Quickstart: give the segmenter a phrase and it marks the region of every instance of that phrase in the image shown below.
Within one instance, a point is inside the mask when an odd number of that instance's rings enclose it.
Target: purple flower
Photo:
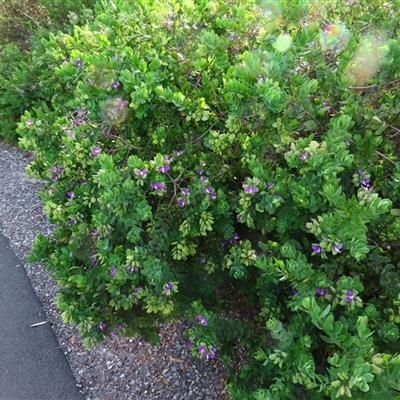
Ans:
[[[197,169],[197,174],[199,175],[203,175],[204,174],[204,170],[203,169],[199,169],[198,171]]]
[[[109,332],[110,337],[111,336],[115,336],[116,334],[116,332],[112,330],[112,331]]]
[[[189,348],[193,346],[193,342],[189,341],[189,343],[188,341],[186,345],[188,346],[186,347],[190,347]]]
[[[140,287],[136,287],[138,288],[135,288],[133,292],[135,293],[133,294],[138,294],[140,290]]]
[[[185,153],[182,151],[173,151],[173,155],[178,157],[183,155]]]
[[[166,191],[167,189],[167,188],[163,182],[159,182],[153,183],[154,182],[150,183],[150,186],[152,189]]]
[[[361,169],[358,169],[358,173],[359,175],[363,175],[365,171]]]
[[[68,221],[67,225],[71,226],[76,224],[78,222],[74,219],[72,219]]]
[[[354,292],[351,290],[347,290],[346,295],[348,296],[345,299],[346,302],[350,303],[354,298]]]
[[[210,194],[215,190],[211,187],[207,187],[202,191],[207,194]]]
[[[316,294],[322,296],[328,294],[329,290],[328,288],[322,288],[318,287],[317,289],[316,287]]]
[[[55,168],[51,168],[50,171],[54,175],[51,178],[51,180],[56,181],[60,175],[61,176],[63,174],[62,167],[60,164],[57,164]]]
[[[365,187],[369,186],[370,182],[370,179],[368,178],[364,178],[360,180],[360,184]]]
[[[205,257],[200,257],[199,259],[200,263],[205,263],[206,260]]]
[[[312,247],[313,252],[320,253],[322,249],[319,245],[315,244],[313,244]]]
[[[236,231],[233,235],[233,239],[236,240],[240,239],[239,238],[239,235]]]
[[[68,193],[67,191],[67,197],[72,198],[76,197],[75,196],[74,192],[69,191]]]
[[[92,231],[92,234],[95,235],[99,232],[97,230],[95,227]]]
[[[307,152],[302,152],[300,156],[301,159],[304,160],[307,158]]]
[[[216,349],[215,348],[211,348],[209,354],[209,358],[212,359],[214,358],[216,353]]]
[[[168,165],[164,165],[159,167],[156,169],[160,172],[165,173],[169,171],[170,169],[170,167]]]
[[[189,194],[190,192],[189,188],[183,188],[185,189],[181,189],[183,190],[181,191],[184,196],[185,194],[185,196]]]
[[[238,223],[239,222],[242,220],[243,216],[244,215],[237,215],[236,220],[237,218]]]
[[[299,294],[298,293],[298,292],[294,287],[292,290],[292,294],[295,295]]]
[[[103,322],[98,325],[98,329],[103,330],[106,328],[106,324]]]
[[[177,204],[182,207],[187,205],[187,204],[186,200],[182,199],[183,198],[178,198],[177,200]]]
[[[95,146],[93,150],[91,152],[92,155],[94,156],[98,155],[101,151],[101,148],[99,146]]]
[[[197,318],[199,321],[201,325],[205,326],[209,325],[208,324],[207,320],[202,316],[200,314]]]
[[[128,266],[127,269],[129,272],[138,272],[138,268],[136,266],[130,265],[132,266]]]
[[[165,284],[163,288],[164,290],[164,291],[168,292],[172,289],[174,285],[172,283],[168,283],[166,284]]]
[[[209,354],[207,351],[205,347],[200,345],[199,347],[198,345],[198,350],[203,358],[212,359],[214,358],[216,353],[216,349],[215,348],[211,348],[209,352]]]
[[[81,60],[79,58],[76,62],[76,64],[78,67],[82,67],[84,64],[85,63]]]
[[[343,247],[343,244],[341,243],[339,243],[333,246],[333,250],[339,253],[340,253]]]
[[[117,88],[119,86],[119,82],[117,81],[113,81],[112,85],[110,85],[114,88]]]
[[[224,240],[222,241],[221,242],[221,246],[224,247],[228,245],[228,241]]]
[[[247,193],[252,193],[250,194],[257,193],[259,189],[256,187],[258,186],[243,185],[244,191]]]
[[[165,155],[163,159],[165,161],[163,162],[170,163],[171,161],[168,155]]]
[[[32,125],[33,124],[33,120],[30,118],[26,120],[26,125]]]
[[[137,176],[146,176],[146,175],[148,171],[148,170],[149,169],[145,168],[141,170],[136,168],[135,167],[134,172]]]
[[[117,325],[116,323],[116,329],[122,329],[123,328],[123,324],[122,323],[118,323]]]
[[[267,182],[267,187],[268,189],[272,188],[274,184],[271,182]]]
[[[209,181],[206,177],[202,176],[201,175],[200,179],[202,183],[207,183]]]
[[[94,79],[89,79],[88,82],[89,85],[93,86],[95,82]]]
[[[213,201],[214,200],[217,198],[217,193],[214,191],[215,192],[211,193],[210,197]]]
[[[112,277],[116,277],[115,276],[117,272],[117,268],[114,266],[112,267],[111,268],[110,273]]]

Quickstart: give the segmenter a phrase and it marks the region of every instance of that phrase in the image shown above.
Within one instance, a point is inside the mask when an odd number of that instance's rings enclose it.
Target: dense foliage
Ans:
[[[2,0],[0,4],[0,62],[0,137],[9,142],[17,142],[17,136],[15,131],[19,120],[25,109],[37,106],[43,101],[49,104],[52,98],[57,97],[57,93],[63,92],[62,86],[55,84],[51,68],[55,60],[48,54],[41,40],[48,38],[51,32],[55,33],[60,29],[72,32],[73,26],[80,26],[93,17],[94,0],[86,0],[82,2],[58,0]]]
[[[82,0],[78,2],[71,0],[0,0],[0,29],[1,33],[0,40],[0,49],[9,44],[13,44],[23,51],[29,51],[31,47],[31,38],[39,28],[44,28],[55,31],[67,26],[70,21],[77,22],[78,17],[81,13],[83,8],[90,9],[94,8],[95,0]]]
[[[240,350],[243,363],[227,382],[234,399],[326,399],[331,398],[400,399],[400,363],[399,346],[400,300],[399,267],[400,165],[397,149],[400,102],[398,63],[400,57],[399,14],[395,2],[369,1],[280,1],[255,4],[251,1],[116,0],[97,6],[94,19],[66,34],[49,35],[33,60],[33,68],[49,64],[38,76],[44,85],[52,83],[45,100],[26,111],[19,126],[20,146],[36,153],[29,172],[48,181],[42,195],[47,213],[58,228],[53,238],[38,237],[30,260],[45,262],[62,288],[57,300],[65,322],[76,322],[89,346],[111,334],[142,335],[151,341],[158,338],[154,322],[186,317],[196,322],[188,333],[194,355],[208,360],[218,357],[231,364]]]

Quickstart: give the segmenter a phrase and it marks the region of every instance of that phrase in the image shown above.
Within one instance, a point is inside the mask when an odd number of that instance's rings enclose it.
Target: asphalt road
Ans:
[[[69,365],[62,351],[59,347],[56,337],[49,323],[34,327],[29,327],[33,324],[46,320],[46,316],[25,272],[22,261],[18,260],[10,248],[8,240],[0,233],[0,400],[83,400],[84,396],[79,391]]]

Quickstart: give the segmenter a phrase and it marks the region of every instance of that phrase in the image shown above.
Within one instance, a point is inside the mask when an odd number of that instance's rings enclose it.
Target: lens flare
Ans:
[[[280,14],[282,10],[282,6],[279,1],[275,0],[258,0],[256,3],[259,8],[263,10],[266,14],[275,14],[279,13]]]
[[[349,41],[350,37],[350,33],[346,27],[342,24],[330,24],[325,27],[321,33],[320,38],[320,43],[323,50],[328,51],[333,51],[342,50],[346,46]]]
[[[288,34],[280,34],[273,45],[275,49],[279,52],[283,52],[287,51],[291,46],[292,44],[292,39],[290,35]]]
[[[88,80],[90,84],[95,86],[98,88],[104,88],[111,87],[116,80],[116,75],[115,71],[112,66],[105,63],[96,63],[98,64],[93,64],[91,70],[88,75]]]
[[[382,62],[388,51],[388,41],[384,34],[380,32],[374,32],[362,39],[350,63],[345,72],[351,79],[353,85],[361,86],[367,84],[380,68]]]
[[[127,118],[128,112],[128,102],[119,97],[111,98],[106,101],[101,105],[100,110],[101,116],[104,122],[110,125],[118,125],[122,123]]]

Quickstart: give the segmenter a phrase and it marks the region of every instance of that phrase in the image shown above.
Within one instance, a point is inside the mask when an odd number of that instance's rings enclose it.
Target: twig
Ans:
[[[361,90],[359,91],[366,90],[373,90],[378,87],[383,86],[389,86],[395,83],[400,81],[400,78],[397,78],[387,83],[383,83],[367,86],[349,86],[349,89],[356,90]]]
[[[202,135],[197,138],[193,140],[193,142],[197,142],[198,141],[212,129],[219,121],[215,121]]]
[[[394,165],[396,165],[396,163],[392,160],[382,153],[378,151],[376,151],[376,154],[383,158],[387,161],[393,164]]]
[[[397,132],[397,134],[400,133],[400,129],[397,128],[392,125],[388,124],[387,122],[383,121],[384,124]],[[393,137],[397,135],[395,134],[388,137]]]
[[[21,10],[19,9],[18,11],[23,15],[28,18],[32,21],[38,26],[40,26],[40,23],[35,19],[29,15],[25,13]]]
[[[30,325],[30,327],[35,327],[43,325],[49,322],[48,320],[40,322]]]

